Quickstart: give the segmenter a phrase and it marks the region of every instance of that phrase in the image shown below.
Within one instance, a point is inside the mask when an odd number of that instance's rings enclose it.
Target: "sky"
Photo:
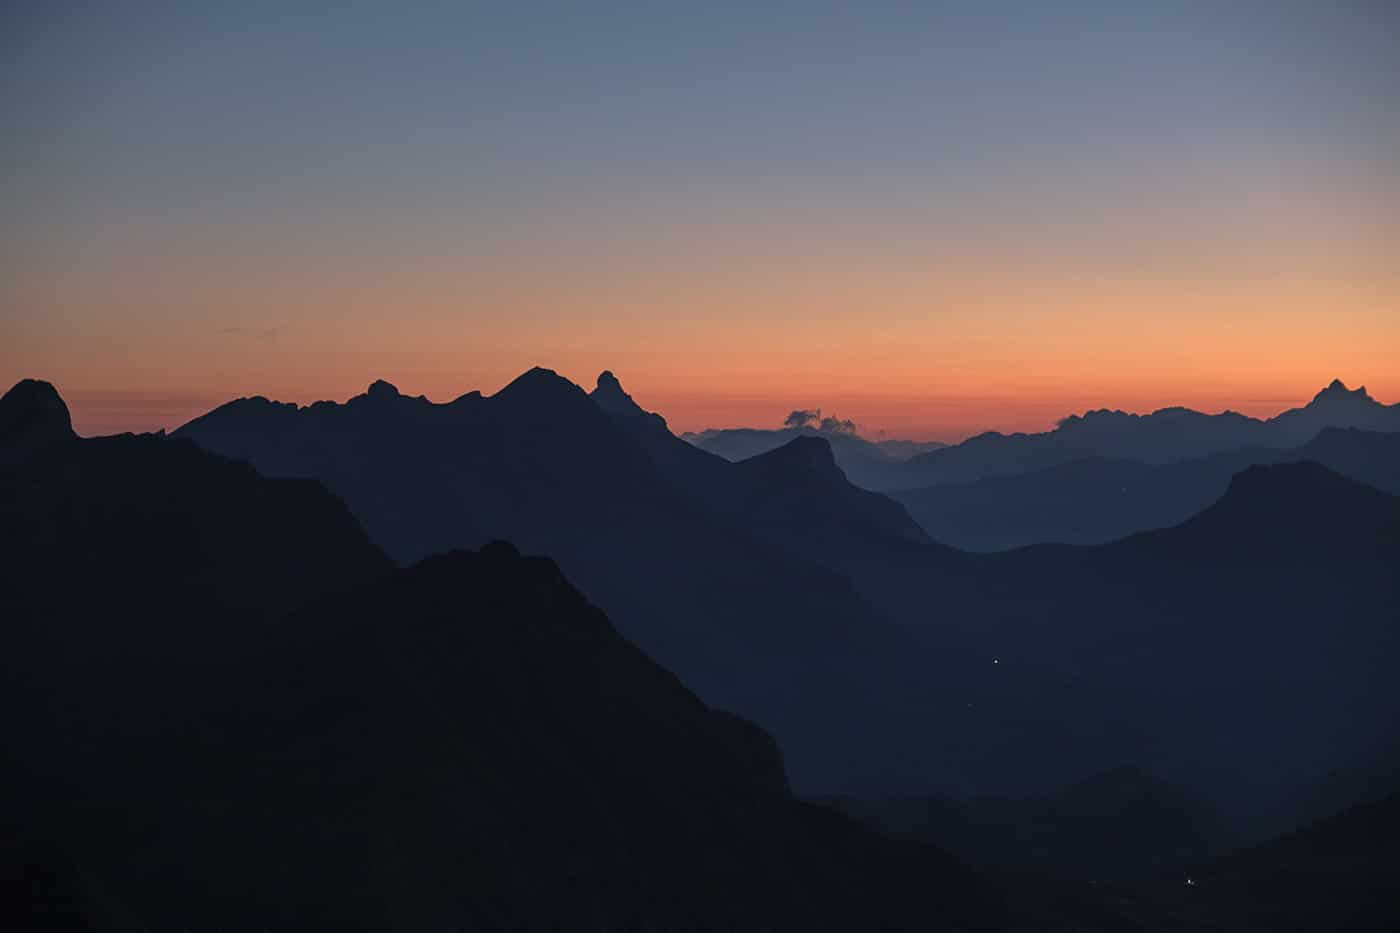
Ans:
[[[587,387],[604,368],[678,430],[779,423],[790,409],[815,407],[857,421],[864,434],[952,440],[986,429],[1043,430],[1067,413],[1106,406],[1144,412],[1170,404],[1268,415],[1305,401],[1334,377],[1400,402],[1400,4],[1389,2],[1242,2],[696,3],[78,3],[18,0],[0,8],[0,381],[47,378],[66,396],[81,433],[170,428],[228,398],[256,394],[300,402],[349,398],[377,377],[437,400],[498,388],[534,364],[549,367]]]

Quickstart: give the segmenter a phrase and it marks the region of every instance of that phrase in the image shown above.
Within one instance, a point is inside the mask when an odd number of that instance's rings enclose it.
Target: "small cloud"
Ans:
[[[801,429],[809,427],[814,427],[821,421],[821,412],[819,408],[810,410],[793,410],[784,420],[783,424],[785,428],[794,429]]]
[[[839,419],[833,416],[821,418],[818,430],[824,433],[855,435],[857,430],[855,422],[848,419]]]

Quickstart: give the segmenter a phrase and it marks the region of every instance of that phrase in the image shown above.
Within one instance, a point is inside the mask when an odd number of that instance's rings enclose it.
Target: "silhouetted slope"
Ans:
[[[296,612],[280,628],[280,643],[230,663],[152,665],[139,658],[110,659],[69,672],[58,710],[11,682],[5,692],[32,717],[6,768],[6,820],[34,843],[8,856],[8,872],[48,879],[42,890],[66,892],[97,928],[186,929],[191,917],[217,916],[226,928],[443,929],[924,929],[932,916],[953,929],[987,929],[997,918],[971,874],[931,847],[885,840],[832,813],[793,800],[772,738],[740,719],[707,709],[674,678],[620,638],[546,560],[525,558],[502,545],[433,559]],[[70,727],[95,719],[123,727],[93,729],[74,742]],[[121,627],[143,608],[113,605],[110,622]],[[149,587],[159,578],[153,563],[141,581]],[[121,689],[136,676],[141,690]]]
[[[187,929],[193,918],[216,917],[221,928],[618,930],[993,928],[997,920],[972,875],[933,847],[883,839],[833,812],[793,800],[774,740],[749,722],[711,709],[619,635],[546,558],[523,558],[508,544],[449,554],[394,571],[336,499],[308,480],[272,480],[178,439],[124,436],[53,445],[3,469],[0,631],[5,640],[0,702],[10,714],[0,766],[0,880],[7,918],[50,929]]]
[[[1202,799],[1134,768],[1115,768],[1044,796],[1020,798],[976,797],[962,800],[946,797],[891,798],[871,800],[838,800],[838,807],[883,832],[934,841],[970,863],[1055,877],[1089,880],[1149,878],[1167,874],[1176,881],[1187,864],[1200,863],[1225,849],[1232,839],[1223,816]]]
[[[603,372],[592,397],[610,417],[649,452],[665,476],[677,486],[764,541],[815,562],[858,577],[862,563],[885,559],[888,553],[933,548],[932,542],[897,502],[854,486],[848,479],[835,456],[833,438],[826,434],[795,432],[793,440],[762,454],[734,464],[673,436],[660,416],[641,409],[610,372]]]
[[[1351,428],[1326,428],[1297,451],[1297,456],[1289,459],[1308,460],[1319,463],[1338,473],[1391,494],[1400,495],[1400,428],[1390,434]]]
[[[888,551],[917,551],[931,549],[934,544],[898,502],[852,485],[837,464],[826,438],[804,436],[772,451],[732,465],[741,492],[736,504],[738,514],[745,516],[748,527],[812,559],[848,569],[851,562],[876,558]]]
[[[0,438],[0,589],[13,635],[20,625],[73,651],[188,657],[254,644],[272,615],[296,603],[388,569],[389,563],[342,504],[315,481],[263,478],[250,467],[161,435],[124,435],[50,443],[34,449],[28,431],[15,442],[13,433]],[[0,401],[8,416],[29,408],[28,425],[43,417],[58,425],[53,401],[59,398],[45,383],[46,392],[24,396],[18,388]],[[114,605],[127,613],[118,625],[107,614]],[[64,625],[50,625],[45,613],[56,613]]]
[[[936,484],[968,482],[985,477],[1027,473],[1090,457],[1132,460],[1147,463],[1168,463],[1246,448],[1284,448],[1302,445],[1326,427],[1358,428],[1375,431],[1400,431],[1400,404],[1383,406],[1361,389],[1349,391],[1337,380],[1305,406],[1263,421],[1232,412],[1209,415],[1178,407],[1141,415],[1103,409],[1065,418],[1055,430],[1042,433],[1005,435],[994,431],[979,435],[954,446],[919,455],[889,470],[873,489],[916,489]]]
[[[1261,493],[1256,515],[1234,501],[1250,487],[1231,490],[1223,516],[1096,548],[1037,548],[1004,554],[971,555],[900,537],[903,518],[849,487],[817,442],[806,440],[745,465],[694,456],[607,379],[601,406],[566,381],[537,370],[493,398],[472,395],[441,406],[380,389],[378,398],[300,409],[236,402],[181,431],[279,473],[319,476],[346,499],[373,534],[409,549],[511,536],[552,555],[621,628],[710,702],[750,715],[779,736],[804,792],[1035,794],[1126,761],[1233,807],[1273,810],[1336,763],[1373,750],[1398,704],[1380,671],[1400,656],[1390,621],[1400,612],[1392,566],[1400,554],[1374,521],[1392,510],[1382,494],[1296,469]],[[229,430],[242,408],[251,411],[252,432]],[[1275,759],[1288,767],[1261,770],[1256,763]]]
[[[713,508],[730,512],[741,490],[734,472],[725,459],[686,442],[672,434],[661,415],[642,409],[624,389],[611,371],[605,371],[599,375],[596,386],[590,396],[597,405],[621,430],[644,449],[662,473],[683,490]]]
[[[866,488],[882,488],[893,465],[917,455],[945,447],[942,442],[919,442],[904,440],[872,441],[848,431],[835,431],[806,427],[771,430],[748,428],[710,430],[682,435],[682,439],[694,446],[733,462],[749,459],[779,448],[799,438],[820,438],[829,441],[837,463],[853,483]]]
[[[1222,499],[1175,528],[1135,535],[1114,548],[1169,556],[1176,560],[1221,569],[1255,566],[1261,562],[1274,569],[1284,563],[1306,563],[1310,568],[1374,560],[1400,544],[1400,499],[1340,475],[1315,462],[1300,462],[1253,466],[1235,475]]]
[[[1274,446],[1292,446],[1304,443],[1327,427],[1350,428],[1380,432],[1400,432],[1400,403],[1385,405],[1374,400],[1363,385],[1351,391],[1339,380],[1334,379],[1327,387],[1320,391],[1308,405],[1283,412],[1267,422]]]
[[[940,602],[946,618],[964,607],[980,609],[978,626],[966,632],[969,643],[1000,657],[998,688],[1030,688],[1036,671],[1089,691],[1098,701],[1062,710],[1061,716],[1099,725],[1099,754],[1115,748],[1118,761],[1135,761],[1170,780],[1202,788],[1238,807],[1262,807],[1321,774],[1335,762],[1378,748],[1400,720],[1400,693],[1386,671],[1400,659],[1400,579],[1400,500],[1308,463],[1251,468],[1236,476],[1222,500],[1184,524],[1096,548],[1032,548],[989,556],[976,564],[978,580],[947,581]]]
[[[860,722],[868,705],[886,709],[895,701],[869,685],[909,641],[907,635],[877,615],[847,578],[756,535],[740,518],[713,507],[732,466],[686,446],[650,419],[640,418],[640,443],[578,387],[547,370],[534,369],[489,398],[473,393],[443,405],[401,395],[384,382],[344,404],[320,403],[304,408],[251,399],[229,403],[175,432],[217,452],[247,460],[267,475],[316,477],[342,499],[393,557],[407,563],[431,553],[503,539],[555,558],[588,597],[606,610],[626,636],[677,674],[709,702],[751,716],[778,734],[795,769],[804,779],[839,786],[851,769],[881,770],[877,758],[838,752],[830,737],[843,734],[872,757],[880,754]],[[719,484],[677,481],[662,471],[666,456],[678,453],[719,472]]]
[[[1387,434],[1329,427],[1302,448],[1238,450],[1166,465],[1092,457],[1028,473],[984,478],[970,483],[950,483],[892,494],[932,537],[945,543],[974,550],[998,550],[1038,543],[1103,543],[1140,531],[1176,525],[1210,505],[1224,493],[1232,476],[1247,466],[1307,459],[1391,493],[1400,493],[1400,433]]]

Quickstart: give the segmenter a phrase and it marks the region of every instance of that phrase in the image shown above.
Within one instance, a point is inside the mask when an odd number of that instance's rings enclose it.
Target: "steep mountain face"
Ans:
[[[913,457],[886,472],[872,489],[915,489],[936,484],[968,482],[982,478],[1026,473],[1092,457],[1132,460],[1149,464],[1168,463],[1246,448],[1281,448],[1301,446],[1325,427],[1357,428],[1375,431],[1400,431],[1400,405],[1381,405],[1360,388],[1351,392],[1336,380],[1303,408],[1290,410],[1265,421],[1230,412],[1208,415],[1183,408],[1166,408],[1145,416],[1101,409],[1066,418],[1055,430],[1043,433],[1006,435],[994,432],[979,435],[954,446]]]
[[[338,502],[308,480],[272,480],[178,439],[128,436],[74,441],[5,467],[0,504],[0,618],[6,638],[0,699],[12,714],[0,763],[0,887],[11,922],[28,929],[187,929],[190,917],[215,916],[228,928],[615,930],[998,928],[1000,916],[970,873],[930,846],[887,840],[824,808],[794,801],[773,739],[744,720],[711,709],[619,635],[547,559],[522,557],[507,544],[435,557],[407,569],[393,569]]]
[[[877,759],[839,751],[830,739],[835,729],[874,757],[879,753],[858,721],[867,707],[886,708],[895,701],[868,689],[876,671],[904,655],[909,636],[871,611],[868,601],[842,576],[764,538],[716,502],[735,502],[731,464],[684,445],[654,419],[632,413],[615,424],[616,411],[627,411],[626,393],[603,391],[614,417],[576,386],[546,370],[532,370],[490,398],[472,393],[443,406],[403,396],[383,382],[343,405],[322,402],[304,409],[253,398],[232,402],[175,432],[219,453],[248,460],[266,475],[314,477],[342,498],[393,558],[405,563],[439,551],[505,539],[555,558],[592,601],[606,608],[624,634],[676,673],[710,703],[747,714],[776,732],[803,779],[840,786],[853,768],[878,772]]]
[[[949,483],[892,494],[936,541],[971,550],[990,551],[1041,543],[1100,544],[1141,531],[1179,524],[1223,495],[1233,475],[1251,465],[1310,460],[1391,493],[1400,493],[1400,433],[1383,434],[1355,429],[1325,428],[1302,448],[1238,450],[1169,464],[1148,464],[1135,461],[1088,458],[1028,473],[984,478],[970,483]]]
[[[837,463],[830,444],[823,438],[800,437],[772,451],[732,465],[741,494],[735,508],[748,524],[769,540],[778,541],[815,561],[826,562],[850,573],[851,565],[887,552],[922,552],[935,547],[902,506],[887,497],[851,485]]]
[[[602,374],[592,397],[611,418],[649,452],[664,475],[680,488],[771,545],[848,574],[858,573],[859,565],[890,551],[902,553],[936,547],[897,502],[852,485],[841,467],[829,438],[813,433],[796,433],[792,441],[734,464],[672,436],[661,416],[642,410],[609,371]]]
[[[613,421],[619,430],[639,445],[652,459],[659,471],[681,490],[698,499],[711,508],[730,513],[743,490],[735,474],[724,458],[681,440],[671,433],[664,418],[658,414],[644,410],[625,390],[612,372],[606,371],[600,374],[590,397],[602,412]]]

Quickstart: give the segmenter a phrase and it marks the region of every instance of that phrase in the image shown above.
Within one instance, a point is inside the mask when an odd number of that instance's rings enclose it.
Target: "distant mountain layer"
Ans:
[[[1166,408],[1145,416],[1101,409],[1066,418],[1055,430],[1043,433],[1006,435],[994,432],[979,435],[954,446],[919,455],[885,470],[869,487],[881,489],[913,489],[942,483],[967,482],[986,477],[1026,473],[1092,457],[1131,460],[1146,463],[1167,463],[1246,448],[1288,448],[1303,445],[1328,426],[1384,432],[1400,432],[1400,404],[1384,405],[1372,399],[1363,386],[1353,391],[1336,379],[1304,407],[1292,409],[1265,421],[1230,412],[1209,415],[1183,408]]]
[[[1388,492],[1400,495],[1400,433],[1379,433],[1350,428],[1326,428],[1302,447],[1287,449],[1245,449],[1162,465],[1093,456],[1033,472],[991,477],[964,483],[949,483],[893,493],[933,539],[968,550],[998,550],[1038,543],[1103,543],[1140,531],[1178,524],[1209,505],[1226,491],[1232,475],[1252,465],[1310,460]]]
[[[0,700],[11,713],[0,768],[0,879],[11,928],[183,930],[203,916],[228,929],[441,929],[506,930],[926,929],[930,915],[954,929],[998,930],[1001,916],[973,874],[930,845],[883,838],[828,809],[794,800],[774,740],[747,721],[711,709],[619,635],[547,559],[523,557],[508,544],[436,556],[405,569],[393,569],[339,502],[311,480],[272,480],[183,440],[153,436],[79,440],[63,430],[61,399],[41,384],[0,400],[0,586]]]
[[[924,637],[928,683],[941,685],[939,727],[928,732],[943,760],[968,770],[965,791],[945,782],[946,791],[1021,796],[1012,778],[1031,761],[1044,786],[1076,777],[1057,765],[1074,762],[1080,774],[1131,762],[1176,783],[1204,790],[1237,813],[1271,811],[1341,761],[1362,759],[1389,745],[1400,714],[1400,689],[1385,671],[1400,660],[1400,576],[1400,499],[1339,476],[1314,463],[1252,467],[1236,475],[1219,501],[1181,525],[1094,547],[1041,546],[994,554],[923,557],[872,564],[858,581],[881,609]]]
[[[921,442],[906,440],[869,440],[849,430],[823,430],[818,427],[805,426],[770,430],[753,428],[713,429],[681,435],[682,439],[700,448],[732,461],[744,460],[768,452],[800,438],[823,438],[830,444],[837,463],[849,478],[858,485],[870,488],[878,488],[893,465],[918,455],[943,448],[945,444],[934,441]]]

